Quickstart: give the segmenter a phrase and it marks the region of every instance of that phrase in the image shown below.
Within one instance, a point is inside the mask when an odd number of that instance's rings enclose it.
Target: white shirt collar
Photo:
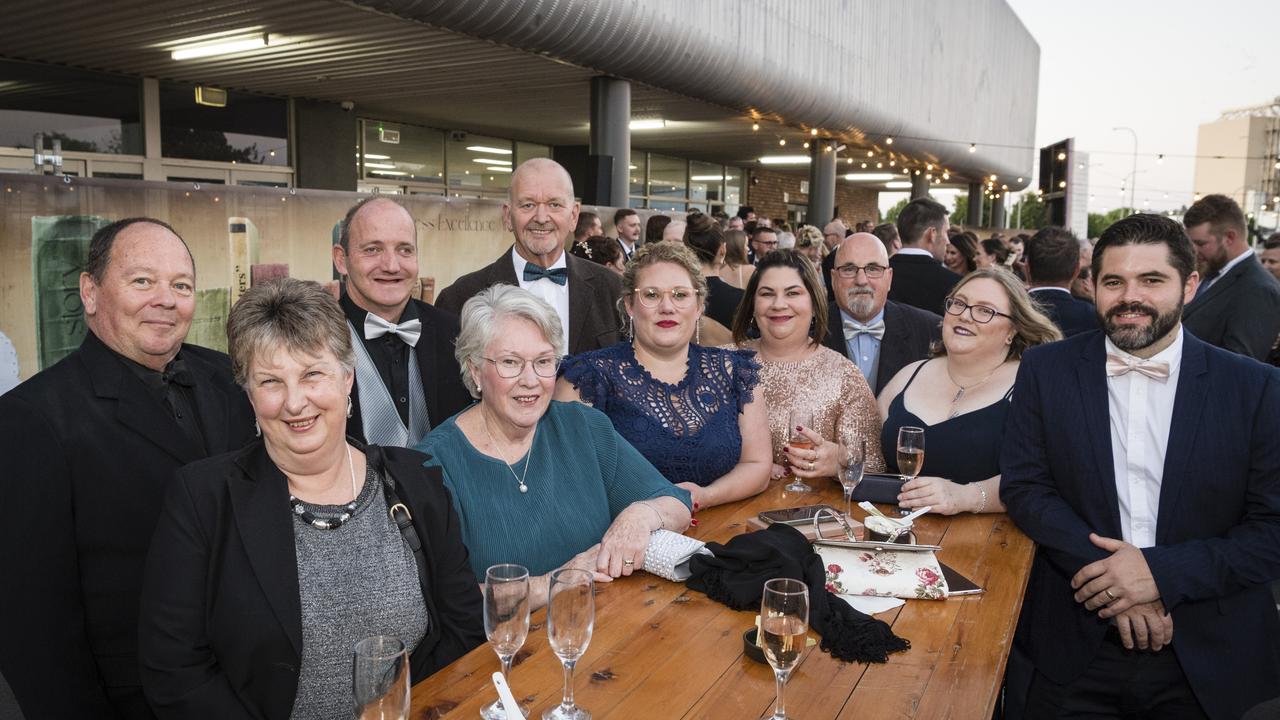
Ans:
[[[925,249],[914,247],[904,247],[899,249],[896,254],[909,255],[916,255],[928,257],[932,259],[935,259],[932,253]]]
[[[1223,266],[1215,277],[1209,281],[1211,283],[1221,278],[1237,265],[1255,254],[1251,249],[1247,249],[1236,257],[1229,261]]]
[[[1170,378],[1175,377],[1181,361],[1184,336],[1181,324],[1179,324],[1174,341],[1166,348],[1147,360],[1155,362],[1168,362],[1170,370]],[[1136,362],[1147,361],[1118,348],[1108,336],[1105,340],[1106,352],[1118,355]]]
[[[525,266],[528,262],[517,251],[516,245],[513,244],[511,254],[513,265],[517,279],[522,279]],[[552,265],[547,268],[548,270],[563,267],[567,268],[566,253],[562,251],[557,260],[552,263]]]
[[[1041,286],[1039,287],[1031,288],[1028,292],[1049,291],[1059,291],[1065,293],[1070,294],[1070,289],[1054,286]]]

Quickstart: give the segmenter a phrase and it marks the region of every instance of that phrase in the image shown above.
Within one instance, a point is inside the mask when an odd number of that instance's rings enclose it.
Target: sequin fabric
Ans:
[[[687,371],[681,382],[672,385],[655,379],[635,358],[633,347],[628,341],[566,359],[561,367],[564,377],[577,389],[583,400],[608,415],[616,430],[642,454],[672,483],[691,482],[705,487],[734,469],[741,455],[742,440],[738,422],[739,412],[752,400],[758,368],[750,352],[690,345]]]
[[[813,412],[813,428],[828,440],[836,440],[847,447],[854,441],[865,440],[867,457],[866,472],[884,472],[885,463],[880,444],[881,422],[875,399],[866,381],[854,363],[842,355],[826,347],[819,347],[816,352],[799,362],[769,362],[757,357],[761,367],[759,372],[761,392],[767,406],[774,462],[784,467],[788,466],[782,450],[789,437],[789,420],[792,409]],[[746,350],[757,350],[757,340],[740,346]]]

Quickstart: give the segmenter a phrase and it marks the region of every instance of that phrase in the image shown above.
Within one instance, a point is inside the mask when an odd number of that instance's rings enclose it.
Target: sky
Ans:
[[[1266,103],[1280,94],[1280,0],[1215,0],[1211,3],[1176,0],[1075,0],[1068,3],[1039,0],[1006,0],[1041,48],[1035,144],[1040,147],[1074,136],[1076,149],[1089,152],[1090,212],[1101,212],[1121,206],[1120,187],[1133,170],[1134,135],[1112,128],[1127,126],[1137,132],[1138,152],[1135,206],[1152,211],[1175,209],[1192,202],[1194,166],[1194,156],[1198,125],[1216,120],[1223,110]],[[1164,153],[1167,157],[1159,164],[1155,156]]]

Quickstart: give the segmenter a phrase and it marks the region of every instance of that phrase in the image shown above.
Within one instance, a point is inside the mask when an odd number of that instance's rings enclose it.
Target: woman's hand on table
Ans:
[[[958,484],[943,478],[934,476],[921,476],[905,483],[897,497],[899,506],[910,509],[931,506],[933,514],[952,515],[972,510],[968,495],[968,486]]]
[[[772,465],[771,476],[771,480],[777,480],[787,476],[788,472],[787,467],[774,463]]]
[[[602,538],[595,564],[595,571],[613,577],[628,576],[643,567],[645,553],[651,533],[652,514],[644,515],[644,508],[628,507],[616,517]]]
[[[691,514],[695,513],[711,504],[707,488],[691,482],[676,483],[676,486],[686,490],[690,493],[691,499]],[[692,523],[696,525],[696,520]]]
[[[838,443],[824,439],[820,434],[810,428],[802,427],[798,432],[816,444],[812,449],[793,448],[789,445],[784,446],[784,453],[791,467],[791,473],[797,477],[805,479],[834,477],[838,475],[841,461],[846,455],[845,449]]]

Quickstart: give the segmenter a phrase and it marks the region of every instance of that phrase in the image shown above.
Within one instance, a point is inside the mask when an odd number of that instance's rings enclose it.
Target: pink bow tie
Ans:
[[[1106,374],[1110,377],[1121,376],[1131,371],[1135,371],[1150,378],[1160,380],[1167,380],[1170,373],[1169,363],[1165,362],[1134,360],[1118,355],[1107,353]]]

